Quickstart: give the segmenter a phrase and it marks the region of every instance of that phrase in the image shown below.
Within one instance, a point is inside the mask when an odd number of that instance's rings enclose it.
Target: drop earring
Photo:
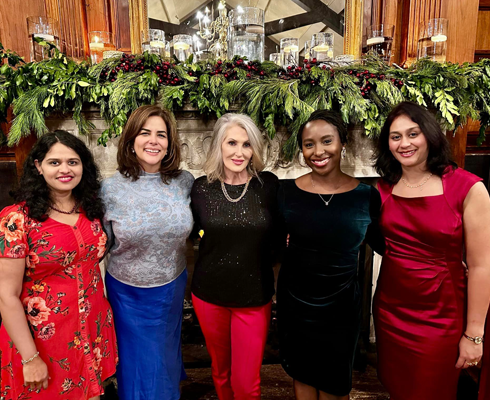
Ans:
[[[341,159],[344,160],[346,156],[346,149],[347,148],[343,147],[341,153]]]

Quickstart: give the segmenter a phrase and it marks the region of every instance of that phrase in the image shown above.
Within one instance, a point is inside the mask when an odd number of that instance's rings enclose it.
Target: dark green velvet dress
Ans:
[[[283,219],[284,229],[290,236],[279,275],[277,290],[278,318],[280,342],[281,362],[286,372],[294,379],[328,393],[340,396],[348,395],[352,387],[352,366],[360,328],[361,308],[361,299],[357,276],[358,254],[360,245],[365,239],[377,250],[383,248],[383,241],[378,229],[378,219],[381,203],[378,191],[374,188],[362,183],[351,191],[334,195],[327,207],[319,195],[299,189],[294,180],[283,180],[279,190],[279,209]],[[323,198],[328,201],[331,195],[326,193]]]

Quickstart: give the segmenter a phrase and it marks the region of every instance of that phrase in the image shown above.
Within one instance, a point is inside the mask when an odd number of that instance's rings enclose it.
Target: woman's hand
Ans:
[[[483,352],[483,344],[476,344],[469,340],[463,336],[460,341],[459,346],[459,356],[458,360],[456,364],[456,368],[462,368],[464,369],[476,365],[471,363],[480,362]]]
[[[31,361],[23,366],[24,385],[29,386],[33,390],[43,389],[41,388],[47,389],[48,383],[49,378],[47,365],[44,362],[40,357],[36,357]]]

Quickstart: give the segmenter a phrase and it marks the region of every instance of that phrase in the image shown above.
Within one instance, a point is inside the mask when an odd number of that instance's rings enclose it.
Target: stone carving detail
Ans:
[[[211,140],[215,119],[205,119],[194,110],[186,108],[182,111],[177,112],[176,116],[182,151],[182,168],[189,171],[197,178],[205,173],[202,169]],[[50,131],[58,129],[66,130],[79,136],[92,151],[95,159],[98,164],[103,178],[110,176],[117,170],[117,138],[109,142],[106,147],[97,145],[97,139],[106,127],[106,123],[100,116],[97,110],[90,110],[85,113],[86,118],[94,124],[95,128],[89,136],[79,135],[76,125],[68,115],[65,119],[57,117],[48,118],[46,122]],[[352,176],[360,178],[370,178],[378,176],[372,167],[373,141],[366,136],[362,127],[355,127],[349,131],[349,142],[346,147],[347,151],[346,158],[342,163],[342,170]],[[288,163],[281,162],[281,148],[288,135],[286,129],[281,126],[273,140],[268,140],[264,156],[266,163],[266,169],[275,173],[280,179],[295,178],[307,173],[310,169],[298,160]]]

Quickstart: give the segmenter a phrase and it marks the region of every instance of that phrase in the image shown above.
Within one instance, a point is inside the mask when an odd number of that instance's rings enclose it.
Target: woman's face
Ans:
[[[302,152],[307,165],[317,174],[324,175],[337,168],[340,168],[341,152],[343,147],[337,129],[332,125],[322,120],[315,120],[306,124],[302,134]]]
[[[35,164],[38,171],[44,178],[51,191],[62,193],[73,190],[80,182],[83,174],[83,166],[79,155],[72,149],[60,143],[55,143],[50,149],[40,164],[38,160],[35,160]]]
[[[414,122],[406,115],[401,115],[395,118],[390,127],[389,140],[389,149],[397,161],[404,167],[426,166],[429,150],[427,141],[418,124]]]
[[[239,174],[244,172],[249,164],[253,154],[252,148],[246,130],[236,125],[232,125],[227,131],[224,139],[222,143],[222,154],[224,167],[226,175],[233,174]]]
[[[135,140],[133,145],[137,160],[145,172],[154,173],[160,171],[161,162],[166,154],[168,146],[168,135],[166,123],[164,121],[160,116],[151,116],[146,121]]]

